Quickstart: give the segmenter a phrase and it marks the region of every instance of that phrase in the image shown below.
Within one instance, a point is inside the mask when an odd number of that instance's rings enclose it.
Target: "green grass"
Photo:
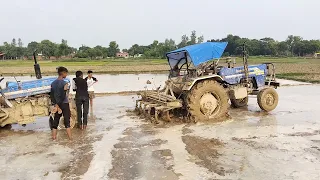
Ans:
[[[107,65],[116,66],[128,66],[151,65],[167,65],[167,59],[143,59],[137,58],[135,59],[104,59],[100,60],[82,59],[78,59],[56,60],[40,60],[39,63],[42,66],[55,66],[53,67],[60,66],[103,66]],[[279,63],[320,63],[320,59],[315,59],[293,58],[283,58],[263,57],[249,57],[249,64],[258,64],[266,62]],[[15,67],[25,67],[23,66],[29,67],[33,65],[33,60],[5,60],[0,62],[0,66]],[[236,58],[236,64],[242,64],[242,58]],[[224,63],[224,60],[220,60],[220,63]]]
[[[150,69],[150,72],[155,72],[152,66],[163,65],[163,66],[156,68],[157,72],[162,71],[167,71],[168,63],[166,59],[143,59],[137,58],[121,59],[111,58],[109,59],[96,60],[86,59],[78,59],[56,60],[40,60],[39,63],[41,67],[49,67],[46,73],[51,73],[55,72],[55,67],[60,66],[70,67],[71,70],[85,68],[91,66],[95,66],[96,71],[100,73],[117,73],[109,70],[114,66],[120,73],[132,72],[131,67],[135,68],[135,73],[140,66],[148,66],[140,69],[147,70],[145,69]],[[250,57],[248,61],[250,65],[263,63],[270,62],[275,64],[276,68],[278,67],[277,72],[283,72],[277,75],[278,79],[279,78],[315,83],[320,83],[320,71],[318,74],[317,68],[320,67],[320,59],[295,58],[295,57],[282,58],[272,57]],[[0,59],[0,67],[3,68],[8,67],[5,72],[5,74],[15,74],[20,73],[19,70],[26,68],[31,69],[29,68],[33,67],[34,61],[32,60],[9,60],[1,61]],[[236,66],[242,66],[242,58],[238,57],[236,59]],[[225,65],[225,60],[221,59],[219,63],[221,65]],[[296,65],[292,67],[293,64],[304,64],[299,69],[299,65],[297,67]],[[24,70],[24,73],[33,73],[33,71],[28,72]],[[104,67],[110,67],[107,69]]]
[[[267,57],[250,57],[248,60],[249,64],[256,64],[265,62],[274,63],[320,63],[320,60],[318,59],[311,59],[301,58],[291,57],[285,58]],[[243,61],[239,58],[238,57],[237,62],[241,62]]]
[[[277,78],[284,79],[299,81],[303,82],[316,83],[320,83],[320,80],[314,79],[312,79],[308,78],[308,75],[316,75],[320,77],[320,73],[316,74],[302,73],[285,73],[281,74],[276,74]]]
[[[54,66],[52,67],[61,66],[103,66],[107,65],[122,66],[129,66],[150,65],[165,65],[167,64],[167,60],[163,59],[106,59],[100,60],[80,59],[70,59],[66,60],[41,60],[37,62],[42,66]],[[33,66],[34,62],[33,60],[7,60],[3,61],[0,61],[0,66],[7,67],[28,67]]]

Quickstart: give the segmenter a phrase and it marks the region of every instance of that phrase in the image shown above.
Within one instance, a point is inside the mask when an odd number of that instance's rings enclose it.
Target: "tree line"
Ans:
[[[32,59],[33,52],[37,49],[38,54],[40,54],[46,59],[50,59],[51,57],[60,58],[81,58],[100,59],[112,57],[116,57],[116,54],[120,52],[119,46],[116,41],[111,41],[108,47],[99,46],[91,47],[83,45],[79,48],[75,48],[68,45],[67,40],[62,39],[60,43],[56,43],[46,40],[39,42],[34,41],[29,43],[25,46],[19,37],[17,42],[15,38],[13,38],[11,43],[5,42],[0,47],[0,52],[4,54],[3,59]],[[237,56],[241,54],[241,46],[244,42],[246,44],[249,55],[254,56],[302,56],[311,55],[320,51],[320,40],[305,40],[301,37],[292,35],[288,36],[286,40],[282,41],[277,41],[272,38],[268,37],[260,39],[254,39],[244,38],[234,35],[228,35],[227,37],[220,39],[212,39],[207,42],[229,42],[224,54],[226,56]],[[162,42],[155,40],[149,45],[144,45],[134,44],[128,49],[122,49],[121,52],[127,52],[132,57],[157,58],[165,58],[165,53],[186,46],[204,42],[204,36],[197,36],[196,31],[192,31],[190,35],[183,35],[179,43],[177,43],[172,39],[166,39]]]
[[[272,38],[268,37],[260,39],[254,39],[242,38],[238,36],[229,35],[225,38],[219,39],[213,39],[209,41],[214,42],[228,42],[228,45],[225,51],[225,56],[234,55],[240,55],[242,52],[241,45],[245,42],[249,55],[254,56],[280,56],[284,57],[293,56],[300,56],[313,55],[318,52],[320,52],[320,40],[304,40],[302,37],[298,36],[289,35],[286,40],[282,41],[277,41]]]

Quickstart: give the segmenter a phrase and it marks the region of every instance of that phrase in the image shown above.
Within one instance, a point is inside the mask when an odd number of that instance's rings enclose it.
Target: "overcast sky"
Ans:
[[[0,43],[7,41],[11,42],[12,38],[21,38],[26,46],[29,41],[40,41],[44,39],[60,42],[62,38],[68,40],[68,44],[75,47],[79,47],[83,44],[90,46],[100,45],[107,46],[110,41],[116,40],[121,48],[128,48],[135,43],[143,45],[151,44],[153,40],[164,41],[165,38],[171,38],[179,42],[182,34],[190,34],[191,30],[196,30],[198,35],[204,35],[205,39],[222,38],[228,34],[232,34],[252,38],[272,37],[278,40],[283,40],[290,34],[299,35],[306,39],[320,39],[320,0],[0,0],[0,23]]]

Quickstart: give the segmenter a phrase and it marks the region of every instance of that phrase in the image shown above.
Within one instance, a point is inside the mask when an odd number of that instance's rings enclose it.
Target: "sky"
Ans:
[[[21,38],[25,46],[32,41],[40,41],[44,39],[48,39],[59,44],[65,38],[70,46],[77,47],[82,45],[93,46],[99,45],[108,46],[110,41],[116,41],[121,48],[129,48],[132,44],[149,45],[155,40],[163,41],[167,38],[173,38],[178,44],[183,34],[189,35],[192,30],[196,30],[198,36],[203,35],[206,40],[226,37],[229,33],[243,37],[254,38],[272,37],[277,40],[285,40],[287,36],[292,34],[301,36],[305,39],[320,39],[320,0],[0,0],[0,43],[6,41],[11,42],[12,38]]]

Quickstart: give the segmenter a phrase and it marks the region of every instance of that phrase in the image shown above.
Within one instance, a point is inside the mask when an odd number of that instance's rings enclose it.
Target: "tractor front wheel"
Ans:
[[[195,122],[200,121],[204,121],[213,119],[218,120],[227,114],[229,105],[228,101],[229,97],[225,89],[217,82],[213,80],[205,80],[196,84],[187,95],[187,102],[189,110],[191,120]]]
[[[247,106],[248,102],[248,96],[242,99],[230,99],[232,107],[237,108],[239,108]]]
[[[277,92],[272,88],[267,88],[262,90],[258,93],[257,98],[258,104],[261,109],[268,112],[273,110],[277,107],[279,99],[278,96]]]

